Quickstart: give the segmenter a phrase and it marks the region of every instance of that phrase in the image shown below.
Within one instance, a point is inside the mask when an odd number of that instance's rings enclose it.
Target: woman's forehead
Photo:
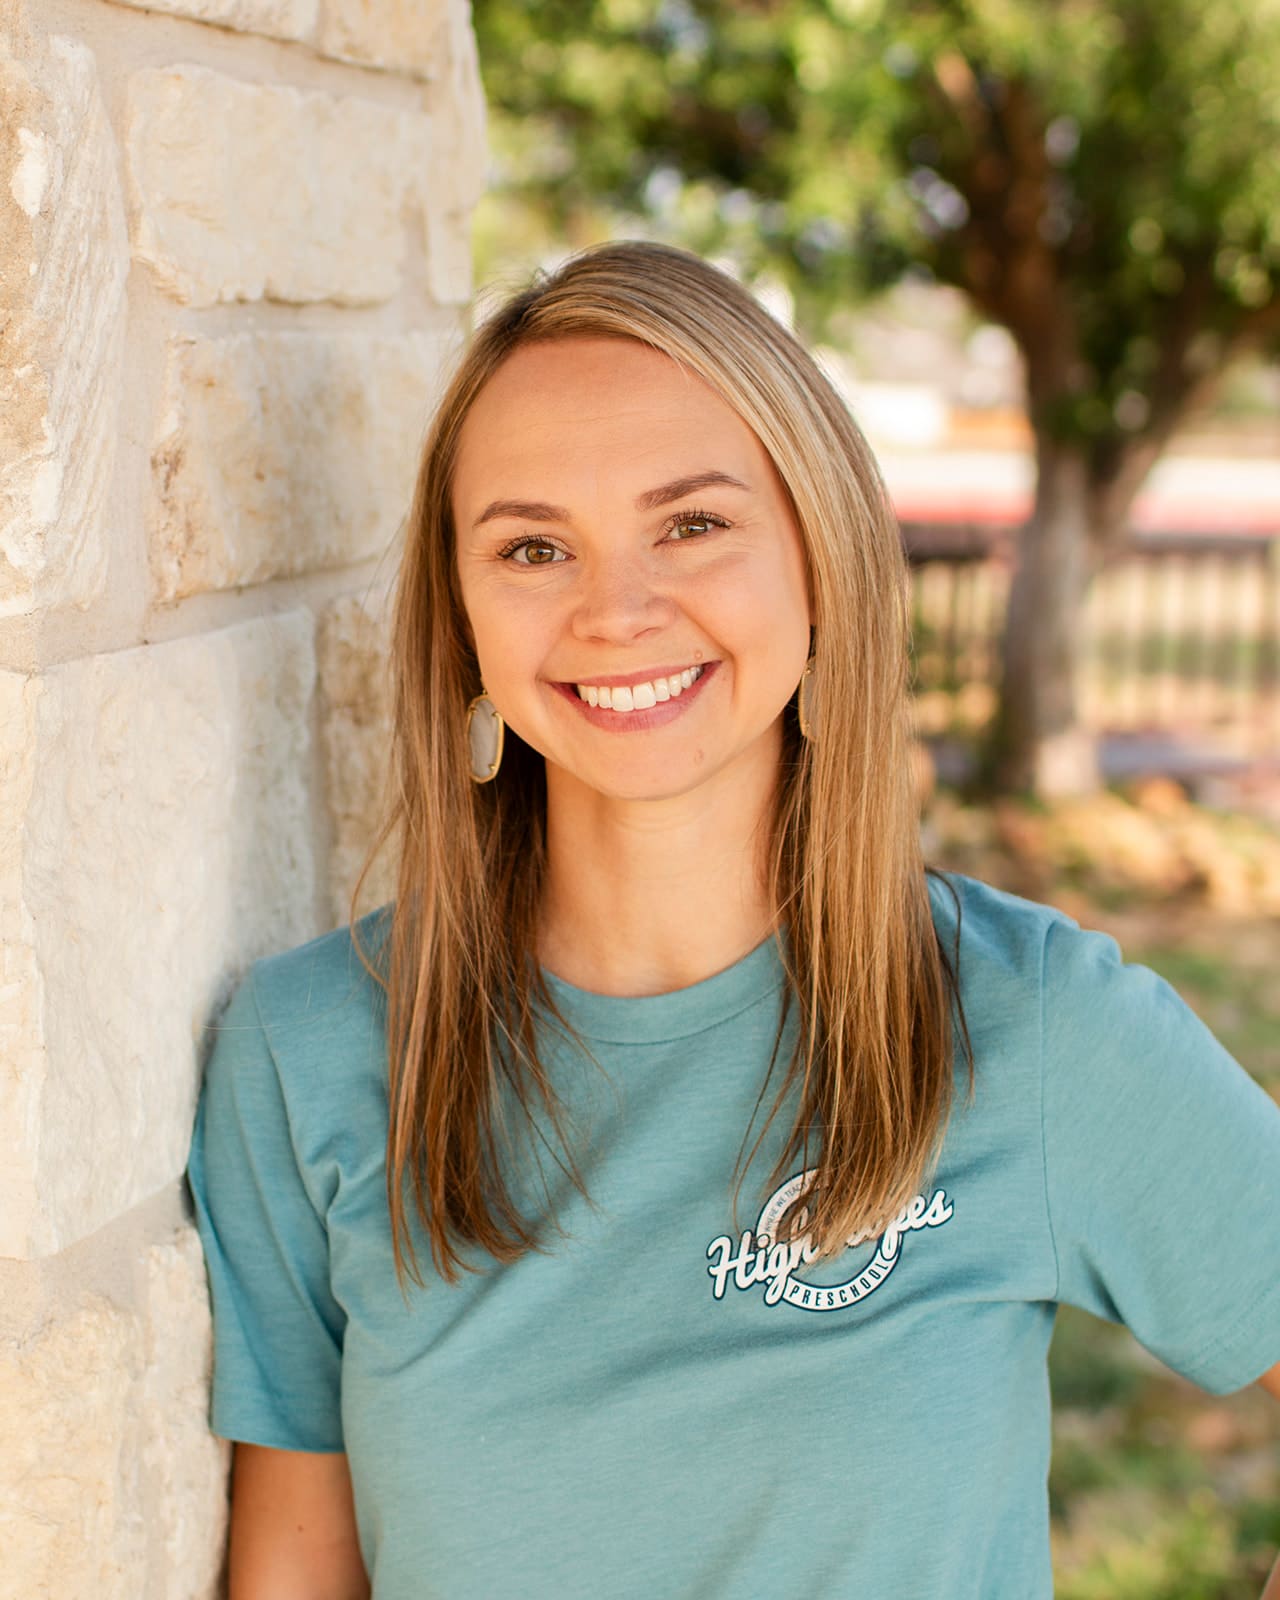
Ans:
[[[691,403],[709,398],[724,403],[709,384],[683,363],[634,338],[591,335],[533,341],[520,345],[496,367],[477,395],[469,411],[551,401],[584,392],[596,400],[612,395],[624,396],[639,388],[665,391],[671,397],[687,398]]]
[[[589,467],[591,462],[623,476],[655,470],[662,461],[674,463],[668,477],[716,465],[727,472],[765,469],[768,459],[753,430],[704,379],[667,355],[630,338],[574,338],[523,345],[502,363],[478,394],[461,428],[454,478],[455,499],[469,499],[473,492],[492,489],[494,477],[553,474]],[[527,484],[512,482],[503,488],[514,494],[526,490]]]

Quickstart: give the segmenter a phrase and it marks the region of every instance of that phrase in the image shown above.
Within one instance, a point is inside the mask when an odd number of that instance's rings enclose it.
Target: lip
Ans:
[[[675,665],[665,666],[628,674],[608,675],[595,675],[568,681],[568,687],[575,688],[577,683],[588,684],[595,687],[633,687],[637,684],[654,681],[662,676],[668,678],[684,671],[699,667],[706,668],[716,663],[686,660]]]
[[[638,733],[662,727],[685,714],[697,700],[702,690],[714,677],[720,661],[698,663],[703,669],[701,675],[678,696],[647,709],[628,713],[616,713],[607,708],[593,707],[578,697],[574,683],[553,683],[552,687],[558,692],[593,726],[615,733]],[[681,668],[672,668],[671,672],[585,679],[579,681],[609,688],[617,686],[627,687],[648,681],[657,676],[669,676]]]

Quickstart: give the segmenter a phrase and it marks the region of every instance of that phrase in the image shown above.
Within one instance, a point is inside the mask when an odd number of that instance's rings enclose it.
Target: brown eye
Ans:
[[[568,559],[565,553],[556,546],[542,541],[525,540],[512,545],[502,552],[502,558],[523,565],[545,565]]]
[[[723,519],[710,514],[695,511],[678,514],[669,521],[666,528],[666,536],[676,542],[681,542],[702,537],[728,525]]]

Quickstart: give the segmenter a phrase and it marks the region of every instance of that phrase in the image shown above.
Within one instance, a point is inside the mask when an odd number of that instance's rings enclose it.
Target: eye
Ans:
[[[500,559],[513,562],[518,565],[547,565],[569,559],[568,554],[547,540],[530,539],[526,537],[514,541],[498,552]]]
[[[717,528],[725,528],[730,525],[725,519],[700,511],[693,510],[678,513],[669,520],[666,526],[666,536],[678,542],[684,542],[690,539],[705,536]]]

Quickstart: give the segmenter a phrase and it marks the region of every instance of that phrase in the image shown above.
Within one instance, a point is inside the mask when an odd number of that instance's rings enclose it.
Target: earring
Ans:
[[[799,724],[802,735],[811,742],[815,737],[811,699],[812,692],[811,685],[815,662],[815,658],[811,656],[805,666],[797,691],[797,711]]]
[[[475,783],[487,783],[496,776],[501,762],[504,745],[505,723],[486,693],[482,693],[471,701],[467,711],[466,724],[470,761],[470,776]]]

